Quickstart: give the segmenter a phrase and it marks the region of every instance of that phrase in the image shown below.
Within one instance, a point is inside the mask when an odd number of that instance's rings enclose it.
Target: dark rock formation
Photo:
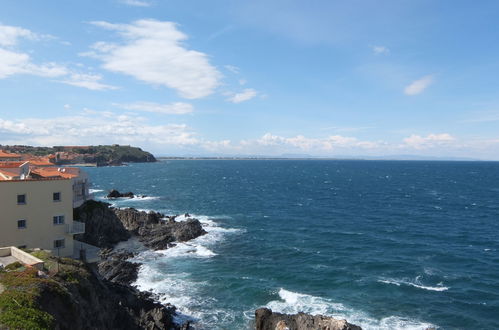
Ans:
[[[147,293],[142,293],[130,287],[113,283],[101,278],[96,272],[87,266],[76,261],[68,259],[59,259],[59,265],[61,270],[42,287],[37,303],[40,309],[48,313],[54,317],[55,329],[71,329],[75,330],[86,329],[180,329],[180,327],[173,323],[173,317],[176,307],[169,305],[164,306],[151,299]]]
[[[98,264],[98,271],[101,276],[107,280],[111,282],[125,285],[129,285],[137,280],[138,272],[140,265],[139,263],[133,263],[126,260],[133,257],[135,253],[129,252],[124,251],[105,253],[109,251],[104,251],[101,255],[104,260]]]
[[[121,193],[117,190],[113,189],[114,190],[111,190],[107,196],[107,198],[131,198],[135,197],[134,193],[132,192]]]
[[[113,211],[122,223],[127,230],[135,234],[138,234],[139,228],[146,226],[151,225],[159,224],[164,216],[163,214],[152,211],[148,213],[143,211],[139,211],[133,208],[127,208],[123,209],[113,209]]]
[[[361,327],[349,323],[345,320],[338,320],[330,317],[319,315],[313,315],[302,313],[292,315],[277,313],[273,313],[272,310],[265,308],[261,308],[255,311],[255,322],[256,330],[314,330],[318,329],[323,330],[362,330]]]
[[[109,248],[114,246],[118,242],[127,240],[133,235],[137,236],[139,240],[146,246],[155,250],[169,248],[174,241],[182,242],[187,241],[206,234],[199,220],[191,218],[185,221],[175,221],[173,216],[164,221],[165,216],[160,213],[139,211],[132,208],[120,209],[112,208],[108,203],[98,202],[92,200],[86,202],[74,211],[74,219],[86,223],[86,231],[84,234],[76,235],[76,239],[100,247]]]
[[[166,249],[174,242],[184,242],[198,237],[207,233],[202,227],[201,223],[196,219],[190,219],[181,222],[171,221],[171,220],[163,224],[151,226],[146,226],[139,229],[139,240],[146,246],[155,250]]]
[[[75,238],[82,241],[95,246],[107,248],[113,247],[117,242],[128,240],[131,236],[115,213],[113,209],[106,203],[90,200],[74,210],[74,219],[85,223],[86,225],[84,234],[75,235]]]

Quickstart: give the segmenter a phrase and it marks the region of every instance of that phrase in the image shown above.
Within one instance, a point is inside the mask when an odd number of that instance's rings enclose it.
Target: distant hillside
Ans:
[[[127,145],[110,145],[88,146],[65,146],[43,147],[37,147],[21,145],[15,145],[13,146],[0,146],[0,149],[10,152],[24,154],[29,154],[37,156],[45,156],[54,155],[56,164],[60,165],[71,164],[93,164],[98,166],[115,165],[120,165],[127,162],[155,162],[156,158],[151,153],[144,151],[140,148]]]

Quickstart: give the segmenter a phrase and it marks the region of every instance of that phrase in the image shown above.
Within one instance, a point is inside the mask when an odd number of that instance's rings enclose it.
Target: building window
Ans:
[[[61,193],[59,192],[54,192],[53,195],[53,200],[54,202],[58,202],[61,201]]]
[[[17,204],[26,204],[26,195],[24,194],[21,194],[17,195]]]
[[[60,249],[65,247],[65,239],[56,239],[58,240],[54,240],[54,248],[56,249]]]
[[[53,219],[53,224],[56,225],[64,224],[64,215],[60,215],[58,216],[54,216]]]
[[[24,219],[19,220],[17,221],[17,225],[18,229],[25,229],[26,227],[26,220]]]

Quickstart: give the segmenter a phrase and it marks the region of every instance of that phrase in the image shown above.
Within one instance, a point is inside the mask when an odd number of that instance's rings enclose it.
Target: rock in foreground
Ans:
[[[362,330],[361,327],[349,323],[345,320],[340,320],[321,315],[313,315],[302,313],[291,315],[271,312],[272,310],[265,308],[261,308],[255,311],[255,322],[256,330],[337,330]]]

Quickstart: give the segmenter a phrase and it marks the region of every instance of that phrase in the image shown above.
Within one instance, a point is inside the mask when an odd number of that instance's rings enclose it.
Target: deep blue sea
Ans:
[[[136,286],[157,293],[162,301],[176,305],[183,316],[196,319],[198,329],[249,329],[255,308],[267,306],[278,312],[294,313],[300,311],[330,315],[346,319],[367,329],[421,329],[432,326],[442,329],[499,329],[499,163],[477,162],[267,160],[174,160],[147,164],[88,169],[97,200],[112,188],[147,195],[147,198],[113,201],[116,206],[158,211],[168,214],[182,214],[187,212],[201,220],[209,234],[166,251],[142,252],[136,259],[143,263]]]

